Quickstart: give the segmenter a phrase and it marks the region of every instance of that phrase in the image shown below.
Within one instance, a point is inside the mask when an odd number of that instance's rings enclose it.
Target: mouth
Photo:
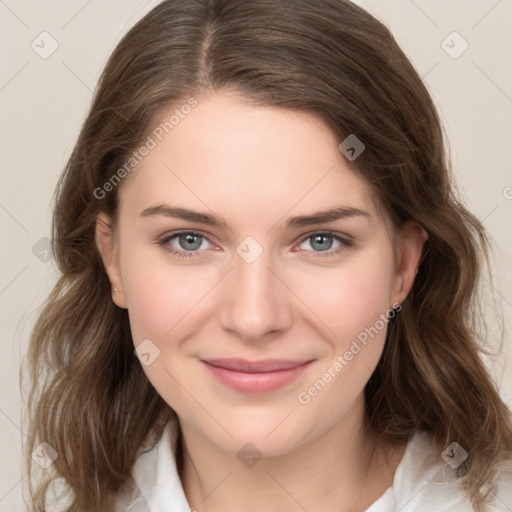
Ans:
[[[294,380],[305,371],[314,360],[300,361],[271,359],[260,361],[249,361],[241,359],[210,359],[200,361],[214,378],[223,385],[240,392],[256,394],[271,392],[284,386]]]

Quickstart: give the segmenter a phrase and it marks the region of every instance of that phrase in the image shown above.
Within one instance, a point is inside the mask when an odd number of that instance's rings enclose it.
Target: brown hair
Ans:
[[[112,304],[110,284],[95,244],[95,222],[100,210],[116,219],[117,187],[100,198],[97,191],[115,175],[171,105],[180,105],[192,97],[200,99],[202,90],[236,91],[256,104],[310,112],[325,122],[340,141],[354,133],[367,148],[350,167],[373,188],[397,229],[410,219],[420,224],[429,235],[414,286],[390,327],[384,353],[365,390],[369,426],[387,440],[405,442],[417,429],[431,431],[440,450],[455,440],[468,451],[466,485],[473,501],[484,503],[481,487],[492,476],[498,462],[512,454],[512,430],[510,416],[480,358],[477,288],[482,267],[488,260],[488,242],[482,225],[455,199],[440,120],[426,87],[386,27],[361,8],[345,0],[255,0],[238,2],[225,0],[165,0],[136,24],[116,47],[103,72],[90,111],[58,185],[53,223],[54,254],[61,274],[34,328],[28,355],[28,370],[32,378],[30,431],[26,462],[31,469],[30,452],[41,442],[48,442],[59,454],[46,477],[31,493],[35,510],[45,511],[44,498],[50,483],[61,476],[75,495],[69,512],[110,511],[110,499],[129,477],[139,447],[161,412],[168,406],[148,381],[134,353],[127,312]]]

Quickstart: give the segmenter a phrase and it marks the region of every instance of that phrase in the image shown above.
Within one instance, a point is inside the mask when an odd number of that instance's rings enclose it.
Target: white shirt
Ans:
[[[458,477],[458,470],[453,468],[442,459],[434,459],[433,440],[427,432],[417,432],[409,442],[395,474],[392,484],[365,512],[473,512],[473,508]],[[157,423],[138,452],[138,456],[133,468],[133,479],[128,480],[119,492],[116,504],[116,512],[190,512],[194,510],[188,503],[178,473],[174,452],[178,431],[178,421],[173,415],[169,421]],[[512,463],[501,471],[491,496],[487,512],[512,512]],[[67,510],[59,499],[60,506],[49,509],[56,512]]]

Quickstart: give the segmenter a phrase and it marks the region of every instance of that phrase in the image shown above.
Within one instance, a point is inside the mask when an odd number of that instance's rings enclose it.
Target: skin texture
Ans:
[[[306,405],[298,400],[298,394],[309,389],[349,348],[360,333],[372,326],[410,291],[427,234],[420,227],[409,223],[393,240],[390,224],[368,186],[349,170],[338,148],[339,142],[322,122],[310,114],[251,105],[239,96],[227,93],[198,97],[198,106],[144,158],[118,191],[120,208],[115,229],[111,231],[103,214],[97,221],[97,243],[112,283],[114,303],[128,309],[135,347],[147,338],[161,353],[144,370],[158,393],[177,412],[184,437],[185,463],[182,479],[189,504],[199,511],[299,510],[320,511],[364,510],[389,487],[404,447],[392,450],[380,445],[369,464],[374,438],[362,433],[365,385],[381,357],[386,331],[383,327]],[[251,395],[230,389],[213,379],[199,359],[220,358],[315,360],[299,377],[276,391]],[[356,208],[367,213],[313,226],[286,228],[287,219],[341,206]],[[163,204],[212,214],[226,222],[227,227],[216,227],[159,214],[140,216],[145,209]],[[158,242],[178,230],[193,230],[205,236],[198,250],[188,252],[177,236],[159,246]],[[235,250],[250,235],[264,252],[250,264]],[[244,465],[236,455],[250,441],[263,456],[252,468]],[[320,251],[311,232],[334,233],[352,241],[351,246],[327,237],[328,251]],[[165,249],[173,248],[192,257],[179,257]],[[252,241],[248,252],[253,256],[256,245]]]

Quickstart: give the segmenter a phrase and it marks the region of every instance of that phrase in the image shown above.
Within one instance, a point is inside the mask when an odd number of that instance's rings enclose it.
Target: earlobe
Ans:
[[[394,295],[395,302],[402,303],[409,293],[412,288],[420,263],[424,245],[428,238],[427,233],[418,223],[408,222],[402,229],[398,235],[398,254],[396,287]]]
[[[95,238],[97,248],[99,252],[105,269],[112,286],[112,299],[115,304],[122,308],[126,308],[126,300],[123,290],[123,286],[115,240],[111,219],[102,211],[97,217],[96,221]]]

